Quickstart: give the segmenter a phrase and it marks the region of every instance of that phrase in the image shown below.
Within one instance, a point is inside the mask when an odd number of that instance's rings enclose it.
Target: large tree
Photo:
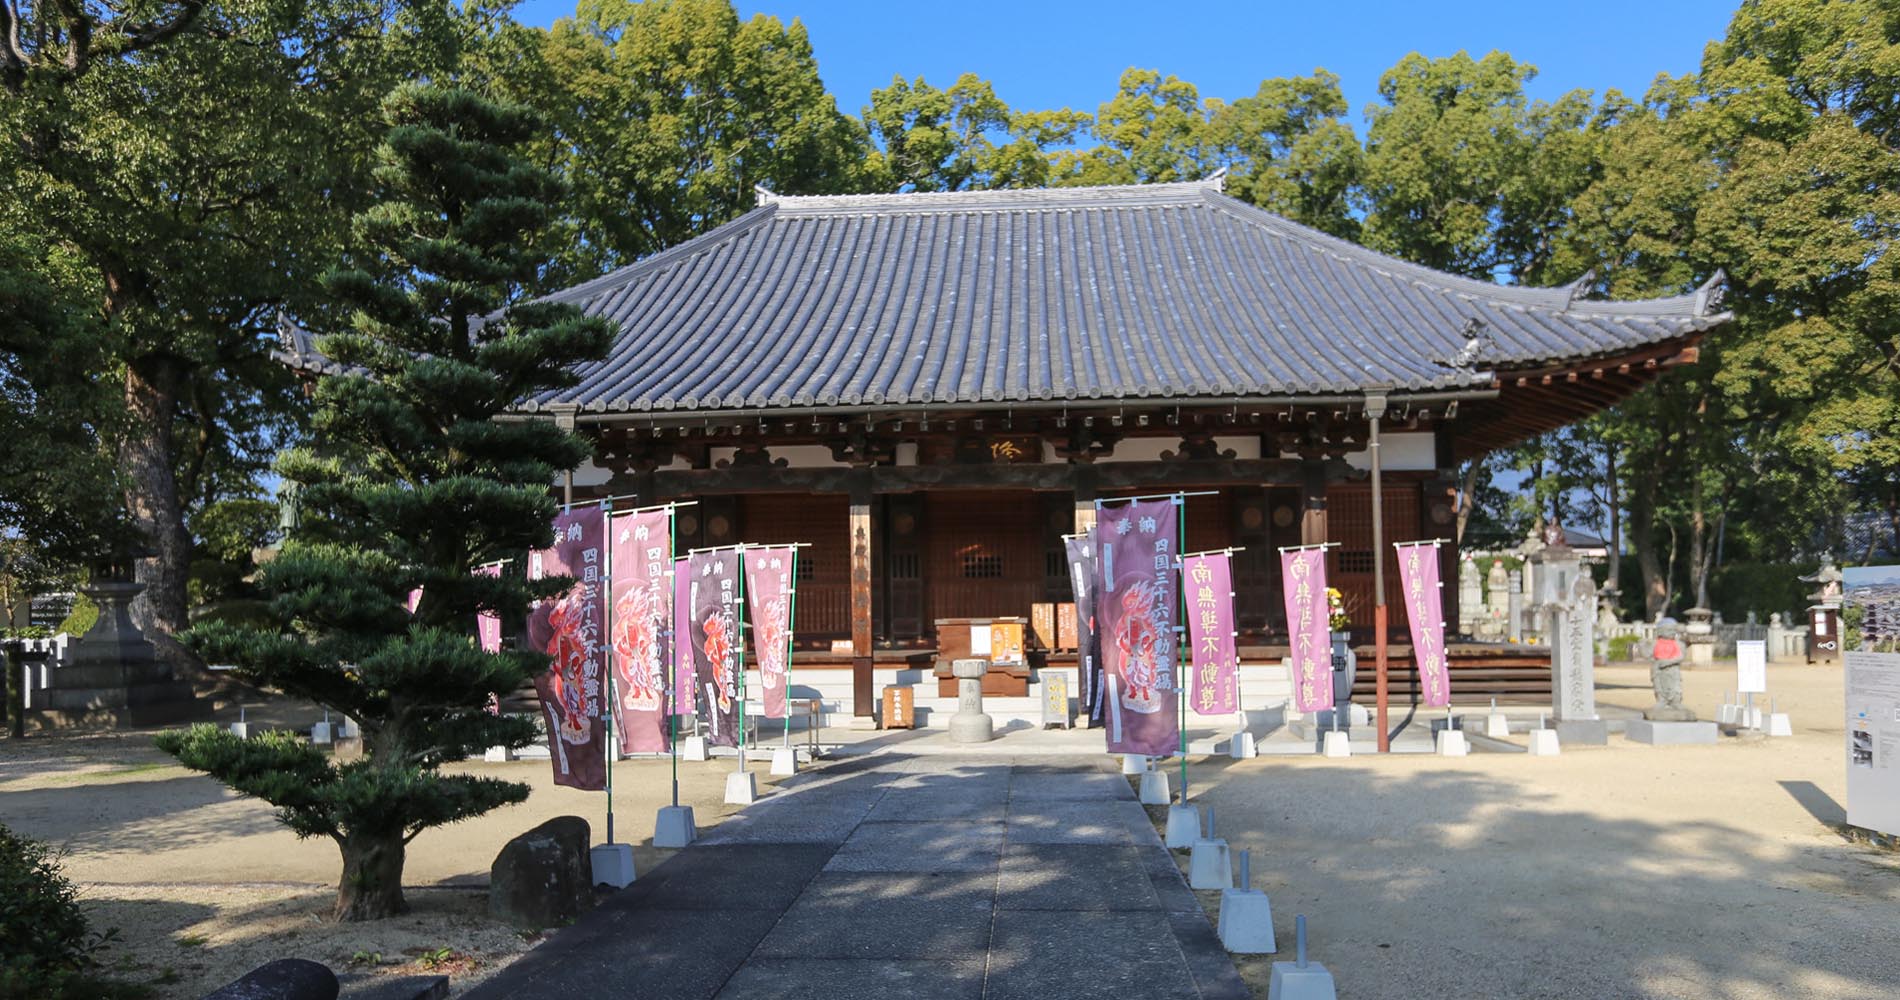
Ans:
[[[948,191],[1045,186],[1051,180],[1054,152],[1073,144],[1091,120],[1087,114],[1066,109],[1049,111],[1015,111],[998,98],[990,82],[965,73],[947,90],[936,88],[921,77],[909,82],[898,76],[889,87],[875,90],[861,115],[871,137],[881,148],[872,160],[867,183],[885,190]]]
[[[36,239],[83,276],[92,296],[85,324],[103,359],[86,374],[117,382],[115,454],[124,507],[144,538],[136,578],[148,587],[134,604],[134,616],[162,645],[187,623],[186,573],[192,546],[185,519],[194,501],[241,483],[275,443],[290,412],[283,402],[286,383],[266,358],[276,311],[308,305],[316,276],[349,242],[347,222],[363,189],[376,102],[398,78],[444,64],[459,42],[456,25],[479,15],[397,0],[187,0],[125,5],[0,1],[0,126],[8,136],[0,155],[9,190],[0,199],[0,224]]]
[[[472,641],[480,611],[518,619],[532,600],[559,595],[573,580],[476,576],[479,564],[550,544],[555,505],[547,485],[590,454],[587,441],[546,421],[497,421],[521,397],[572,384],[571,366],[604,356],[613,328],[571,306],[534,301],[527,290],[546,261],[530,250],[564,192],[555,177],[513,155],[542,130],[534,112],[462,91],[410,85],[389,96],[382,113],[390,128],[374,173],[385,199],[357,217],[357,227],[374,250],[325,278],[324,286],[350,313],[349,327],[319,339],[323,352],[351,370],[319,380],[313,447],[286,452],[278,469],[302,485],[303,522],[261,574],[277,623],[272,629],[209,624],[186,635],[199,652],[236,665],[245,679],[345,713],[362,725],[365,756],[344,765],[285,733],[248,741],[209,726],[163,734],[159,744],[186,764],[271,803],[295,833],[334,838],[344,859],[335,914],[346,921],[385,917],[405,910],[401,881],[406,845],[422,831],[526,798],[528,786],[438,770],[493,745],[521,746],[533,739],[533,722],[484,712],[489,693],[511,691],[547,663],[544,655],[522,651],[483,652]],[[423,593],[412,615],[404,599],[415,588]]]

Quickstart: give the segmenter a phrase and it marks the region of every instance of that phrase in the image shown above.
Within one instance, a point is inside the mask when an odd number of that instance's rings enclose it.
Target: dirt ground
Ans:
[[[605,838],[605,796],[553,786],[546,761],[462,765],[463,770],[531,783],[529,800],[474,820],[424,832],[410,845],[404,877],[411,915],[385,921],[340,926],[328,920],[342,863],[333,841],[299,840],[276,823],[271,808],[180,767],[152,746],[149,732],[0,740],[0,822],[64,851],[63,868],[79,887],[96,930],[118,927],[121,939],[101,956],[121,979],[152,982],[162,998],[196,998],[273,959],[302,956],[363,977],[447,973],[457,993],[489,976],[540,940],[488,919],[486,889],[489,866],[505,841],[556,815],[587,818],[597,844]],[[669,763],[663,759],[618,762],[614,771],[617,840],[635,843],[636,871],[648,871],[672,852],[650,846],[655,811],[670,801]],[[681,802],[693,806],[699,827],[707,829],[736,808],[723,805],[725,777],[735,766],[729,759],[680,764]],[[762,796],[773,783],[763,762],[752,762]]]
[[[1796,736],[1772,740],[1724,738],[1716,747],[1648,747],[1613,736],[1608,748],[1567,748],[1558,759],[1482,752],[1460,760],[1414,755],[1209,760],[1189,768],[1196,801],[1215,806],[1219,834],[1252,853],[1255,885],[1271,897],[1283,960],[1291,959],[1294,915],[1308,915],[1312,956],[1333,970],[1341,997],[1670,998],[1674,1000],[1840,999],[1900,996],[1900,855],[1851,842],[1837,828],[1845,822],[1844,698],[1839,667],[1775,666],[1768,681],[1780,709],[1791,714]],[[1611,667],[1598,670],[1600,703],[1639,708],[1651,703],[1646,667]],[[1686,703],[1709,719],[1735,678],[1732,664],[1685,672]],[[1248,957],[1237,962],[1256,994],[1265,998],[1272,957]],[[1202,893],[1215,912],[1219,893]]]

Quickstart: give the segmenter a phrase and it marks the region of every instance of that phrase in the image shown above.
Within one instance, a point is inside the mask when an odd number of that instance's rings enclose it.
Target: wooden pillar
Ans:
[[[1365,410],[1369,425],[1368,449],[1370,458],[1372,547],[1375,605],[1374,615],[1377,748],[1380,753],[1390,752],[1390,732],[1388,724],[1389,692],[1388,659],[1388,612],[1384,581],[1385,547],[1380,426],[1385,408],[1384,395],[1368,394]]]
[[[869,717],[875,714],[875,692],[873,688],[873,592],[872,553],[873,541],[872,507],[873,499],[868,469],[858,469],[852,474],[849,497],[850,587],[851,634],[853,649],[853,714],[857,717]]]
[[[1300,515],[1301,545],[1317,545],[1328,541],[1326,498],[1327,483],[1324,459],[1310,458],[1301,462],[1301,489],[1302,497]]]
[[[1097,496],[1094,466],[1084,463],[1071,463],[1070,468],[1072,477],[1074,506],[1074,533],[1080,534],[1089,530],[1094,526],[1096,519],[1095,503]]]

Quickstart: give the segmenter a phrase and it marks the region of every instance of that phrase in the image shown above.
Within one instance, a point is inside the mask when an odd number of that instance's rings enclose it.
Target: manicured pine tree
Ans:
[[[513,154],[542,128],[535,113],[460,90],[409,84],[393,92],[382,108],[390,128],[374,171],[384,199],[355,219],[358,233],[373,251],[323,279],[349,328],[320,338],[318,347],[342,369],[319,380],[315,394],[314,444],[280,456],[278,472],[301,485],[301,523],[260,576],[278,624],[270,630],[207,624],[185,638],[209,662],[233,664],[252,683],[316,702],[359,721],[364,757],[342,764],[288,732],[242,740],[208,725],[162,734],[158,744],[182,763],[278,807],[280,820],[301,836],[330,836],[340,847],[344,866],[334,915],[340,920],[376,919],[405,911],[401,882],[406,844],[422,831],[526,799],[528,785],[440,770],[490,746],[522,747],[534,739],[533,721],[486,714],[489,692],[509,693],[548,664],[545,655],[520,651],[482,652],[474,641],[478,612],[518,621],[532,600],[560,594],[572,580],[474,575],[477,566],[551,544],[554,478],[591,454],[586,441],[546,420],[496,420],[515,400],[572,382],[568,366],[605,356],[613,328],[568,305],[530,301],[524,290],[543,263],[529,252],[563,190],[553,176]],[[413,615],[405,599],[417,587],[423,592]]]

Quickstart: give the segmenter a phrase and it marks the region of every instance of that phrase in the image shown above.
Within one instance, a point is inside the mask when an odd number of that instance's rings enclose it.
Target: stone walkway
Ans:
[[[1247,998],[1249,993],[1112,758],[959,758],[884,754],[845,760],[788,782],[515,963],[466,998],[605,996],[636,998],[900,998],[904,1000],[1100,998]]]

